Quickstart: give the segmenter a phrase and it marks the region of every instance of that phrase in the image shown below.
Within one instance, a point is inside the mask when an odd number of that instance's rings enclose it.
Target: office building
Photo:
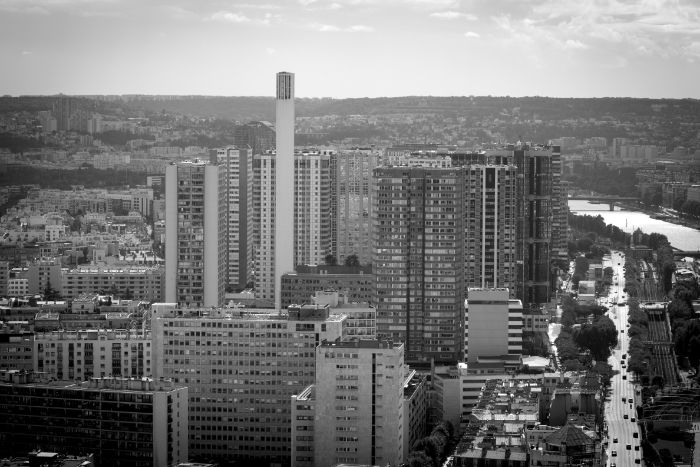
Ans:
[[[295,262],[295,236],[290,234],[290,230],[294,232],[295,220],[298,214],[295,210],[295,181],[300,180],[295,172],[294,141],[294,124],[295,120],[294,99],[294,74],[285,72],[277,73],[276,100],[276,157],[272,163],[274,167],[275,178],[272,182],[275,191],[274,204],[270,203],[270,208],[274,217],[274,224],[267,227],[274,230],[274,246],[268,251],[270,258],[274,263],[274,283],[271,291],[276,309],[281,309],[281,278],[283,274],[294,270]],[[270,296],[270,288],[267,287],[266,295]]]
[[[406,360],[410,362],[421,361],[455,362],[461,359],[462,344],[461,327],[464,285],[464,201],[462,169],[387,167],[375,169],[373,173],[372,218],[372,253],[374,296],[373,303],[377,309],[377,331],[379,337],[406,342]]]
[[[58,380],[86,379],[92,377],[121,376],[139,377],[152,375],[155,362],[150,331],[115,329],[95,329],[93,330],[58,330],[46,332],[36,332],[34,338],[34,369]]]
[[[351,267],[347,266],[335,266],[319,264],[320,265],[297,265],[295,272],[282,275],[282,306],[285,307],[294,304],[300,304],[309,303],[317,292],[332,289],[344,294],[349,302],[372,302],[372,266]]]
[[[262,154],[266,151],[275,149],[276,145],[276,135],[275,126],[266,121],[252,121],[236,128],[234,132],[234,145],[238,147],[250,147],[252,155]]]
[[[511,356],[521,357],[522,352],[522,338],[523,318],[522,305],[519,300],[509,299],[509,290],[504,288],[469,288],[465,302],[464,349],[467,363],[477,363],[482,358],[497,358]]]
[[[512,288],[514,297],[517,277],[516,257],[517,247],[516,217],[517,175],[517,169],[514,165],[473,164],[464,166],[464,184],[465,200],[464,231],[465,253],[464,259],[465,275],[465,283],[467,287],[493,287]]]
[[[188,459],[187,437],[188,395],[187,388],[174,386],[170,380],[155,380],[144,378],[94,378],[84,382],[52,382],[39,380],[39,375],[15,371],[1,371],[0,387],[0,458],[24,455],[40,446],[44,451],[94,453],[96,465],[107,467],[144,467],[176,465]]]
[[[165,301],[186,304],[192,306],[217,306],[223,303],[226,285],[227,233],[226,217],[227,205],[227,171],[223,165],[195,159],[168,166],[166,170],[166,184],[165,189],[166,199],[173,200],[166,205],[165,284]]]
[[[254,279],[253,198],[253,180],[254,182],[252,150],[246,146],[230,147],[215,150],[219,165],[225,166],[228,173],[227,186],[228,193],[227,228],[228,257],[227,274],[227,285],[234,289],[244,288]]]
[[[387,341],[368,340],[351,342],[323,342],[316,349],[316,383],[292,398],[292,465],[300,467],[333,465],[346,463],[365,465],[399,465],[404,459],[404,402],[404,378],[403,345]]]
[[[306,306],[289,308],[286,312],[248,309],[184,309],[155,304],[152,325],[156,355],[155,376],[173,378],[175,382],[187,386],[190,392],[189,455],[236,462],[245,465],[273,466],[289,464],[291,455],[291,396],[314,382],[316,374],[316,348],[323,339],[332,342],[341,340],[345,332],[345,316],[330,316],[329,307]]]
[[[340,264],[350,255],[357,255],[360,264],[369,264],[371,255],[370,247],[371,243],[371,180],[373,169],[380,166],[381,152],[376,149],[357,149],[330,154],[331,191],[331,252],[337,259]]]
[[[284,246],[290,248],[292,267],[285,267],[281,275],[293,273],[297,265],[313,265],[323,263],[326,255],[330,252],[331,237],[330,208],[330,177],[329,156],[314,150],[303,150],[293,153],[292,180],[292,218],[283,215],[284,222],[289,222],[284,234],[291,243]],[[256,254],[256,298],[272,301],[278,306],[282,306],[281,283],[282,278],[277,276],[277,245],[274,241],[278,226],[277,210],[274,209],[280,184],[276,182],[275,165],[280,157],[279,153],[270,152],[254,156],[255,185],[254,194],[255,219],[254,230],[258,247]]]

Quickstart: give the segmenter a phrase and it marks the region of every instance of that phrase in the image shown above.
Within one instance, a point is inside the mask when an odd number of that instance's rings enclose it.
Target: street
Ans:
[[[623,253],[612,251],[612,265],[614,276],[607,302],[602,303],[609,308],[607,315],[613,320],[619,332],[625,330],[624,334],[618,334],[619,342],[618,346],[613,352],[608,362],[619,374],[613,377],[611,383],[610,398],[605,407],[605,418],[608,426],[609,444],[607,452],[608,465],[616,464],[617,467],[631,467],[635,465],[635,459],[641,459],[641,449],[635,452],[635,447],[640,445],[641,438],[634,438],[633,434],[639,431],[637,424],[631,420],[636,417],[634,406],[634,387],[632,379],[632,374],[627,375],[626,369],[621,367],[627,360],[622,360],[622,355],[627,353],[629,343],[627,331],[627,315],[628,311],[626,294],[622,291],[624,287],[624,257]],[[617,456],[612,455],[613,450],[617,452]],[[631,450],[626,450],[629,443]],[[617,438],[619,442],[612,442]],[[625,306],[618,305],[624,302]],[[626,398],[624,403],[621,398]],[[627,379],[623,380],[626,375]]]

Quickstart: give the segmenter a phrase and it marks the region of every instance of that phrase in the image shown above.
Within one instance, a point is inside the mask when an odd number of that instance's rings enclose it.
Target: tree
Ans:
[[[585,324],[574,333],[574,341],[580,347],[587,350],[596,361],[606,361],[611,354],[611,350],[617,345],[618,339],[618,332],[612,320],[606,316],[600,316],[591,324]]]
[[[59,301],[63,299],[62,294],[57,290],[52,287],[50,280],[48,280],[43,292],[44,298],[47,301]]]
[[[353,266],[351,267],[361,266],[358,256],[356,254],[352,254],[352,255],[347,256],[344,261],[344,265],[347,266]]]
[[[700,364],[700,336],[696,335],[689,339],[688,351],[688,355],[689,361],[692,366],[697,369]]]
[[[133,293],[130,289],[130,287],[127,287],[124,293],[122,298],[125,300],[131,300],[134,298],[134,294]]]
[[[329,253],[324,257],[326,265],[333,266],[337,265],[337,259],[334,255]]]

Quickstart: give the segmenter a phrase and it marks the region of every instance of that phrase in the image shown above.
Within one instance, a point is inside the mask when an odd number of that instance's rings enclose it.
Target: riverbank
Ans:
[[[698,230],[700,230],[700,220],[683,218],[679,215],[666,209],[659,212],[649,212],[634,206],[619,203],[615,205],[624,211],[632,211],[646,213],[650,218]]]

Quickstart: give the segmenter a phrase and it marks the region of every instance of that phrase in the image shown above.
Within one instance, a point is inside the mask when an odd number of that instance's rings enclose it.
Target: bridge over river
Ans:
[[[603,196],[569,196],[567,199],[571,201],[578,200],[597,201],[599,205],[600,204],[609,204],[610,211],[614,210],[615,203],[620,202],[634,202],[641,203],[643,199],[635,197],[625,197]]]

